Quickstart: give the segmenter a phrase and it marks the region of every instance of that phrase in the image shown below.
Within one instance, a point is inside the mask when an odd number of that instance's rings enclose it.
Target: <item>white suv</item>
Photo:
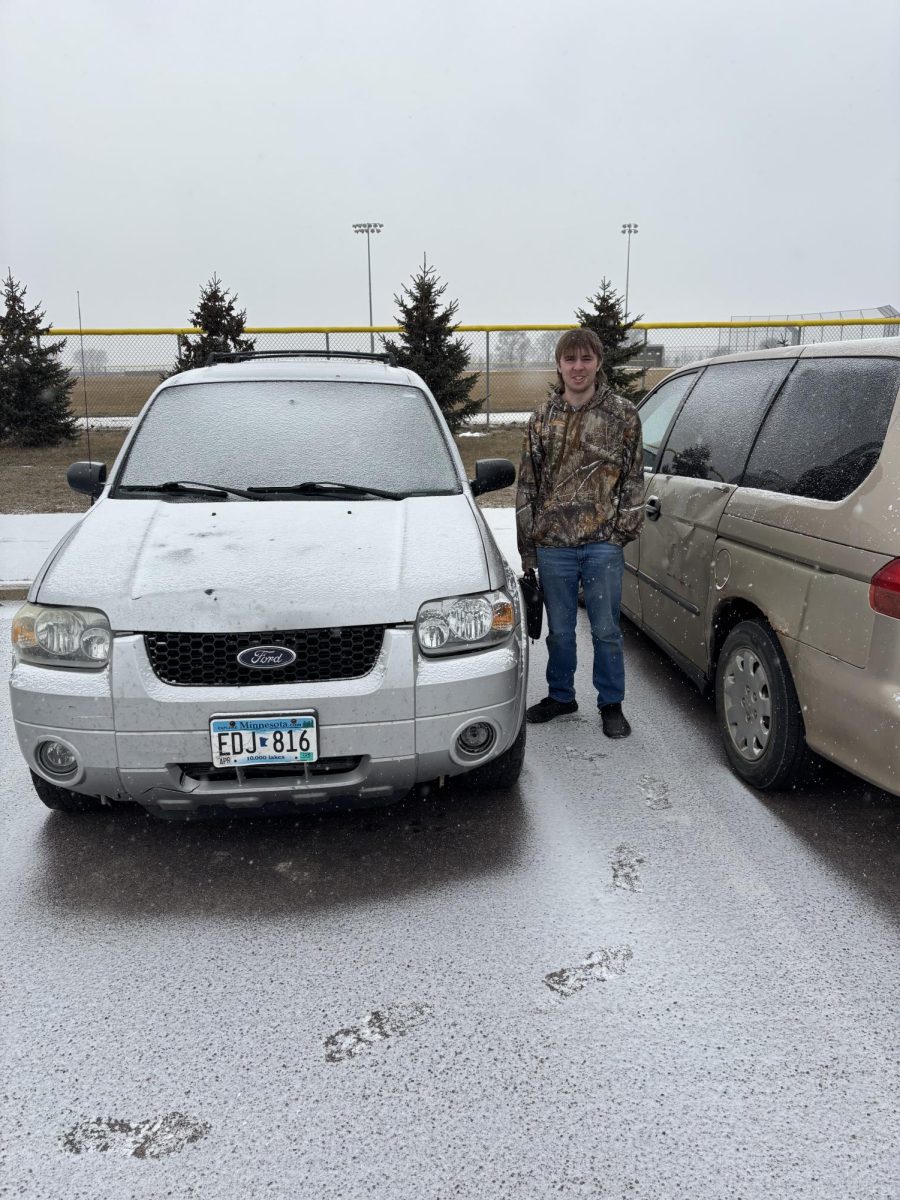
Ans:
[[[79,811],[114,801],[136,801],[155,813],[192,812],[210,804],[234,809],[390,801],[416,787],[466,773],[473,787],[509,787],[517,780],[524,755],[527,648],[517,581],[500,553],[472,496],[512,484],[515,470],[507,460],[480,461],[470,484],[437,403],[420,377],[374,356],[242,354],[166,380],[148,400],[107,478],[103,463],[78,463],[69,469],[69,483],[99,499],[47,558],[13,624],[12,706],[18,738],[40,797],[50,808]]]

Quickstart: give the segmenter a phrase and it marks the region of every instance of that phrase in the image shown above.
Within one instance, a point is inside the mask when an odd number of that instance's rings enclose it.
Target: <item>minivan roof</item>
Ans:
[[[855,356],[900,357],[900,336],[805,344],[798,346],[788,346],[762,350],[755,350],[700,359],[678,368],[677,372],[717,363],[747,361],[776,358],[845,357]]]
[[[199,383],[276,380],[299,381],[336,381],[367,382],[419,386],[422,382],[417,375],[409,370],[370,360],[288,357],[282,359],[261,359],[230,363],[221,363],[211,366],[192,369],[174,376],[166,381],[166,387]]]

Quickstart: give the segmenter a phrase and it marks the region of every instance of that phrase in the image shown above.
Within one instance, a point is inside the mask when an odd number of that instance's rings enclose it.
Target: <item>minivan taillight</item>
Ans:
[[[900,559],[894,559],[877,572],[870,582],[869,601],[873,611],[895,618],[900,619]]]

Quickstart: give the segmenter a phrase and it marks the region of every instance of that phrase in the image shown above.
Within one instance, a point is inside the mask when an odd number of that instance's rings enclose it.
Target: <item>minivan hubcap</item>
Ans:
[[[751,762],[758,760],[765,752],[771,735],[771,701],[769,681],[762,662],[753,650],[746,648],[736,648],[730,655],[725,671],[723,693],[725,719],[732,743],[743,758]]]

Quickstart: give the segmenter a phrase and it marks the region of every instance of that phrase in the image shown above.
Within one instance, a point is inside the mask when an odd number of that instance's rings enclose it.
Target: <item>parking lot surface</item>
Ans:
[[[3,704],[0,766],[3,1101],[0,1131],[0,1194],[43,1198],[278,1197],[572,1197],[652,1200],[748,1197],[883,1200],[900,1195],[897,1123],[900,854],[900,802],[828,767],[800,794],[761,796],[727,770],[709,706],[648,641],[627,630],[629,741],[603,739],[589,688],[589,635],[581,613],[578,714],[530,729],[525,771],[512,793],[466,797],[450,788],[394,808],[274,821],[160,822],[129,808],[77,819],[47,812],[34,795]],[[10,605],[0,613],[0,674],[7,677]],[[532,657],[531,702],[543,695],[543,647]]]

